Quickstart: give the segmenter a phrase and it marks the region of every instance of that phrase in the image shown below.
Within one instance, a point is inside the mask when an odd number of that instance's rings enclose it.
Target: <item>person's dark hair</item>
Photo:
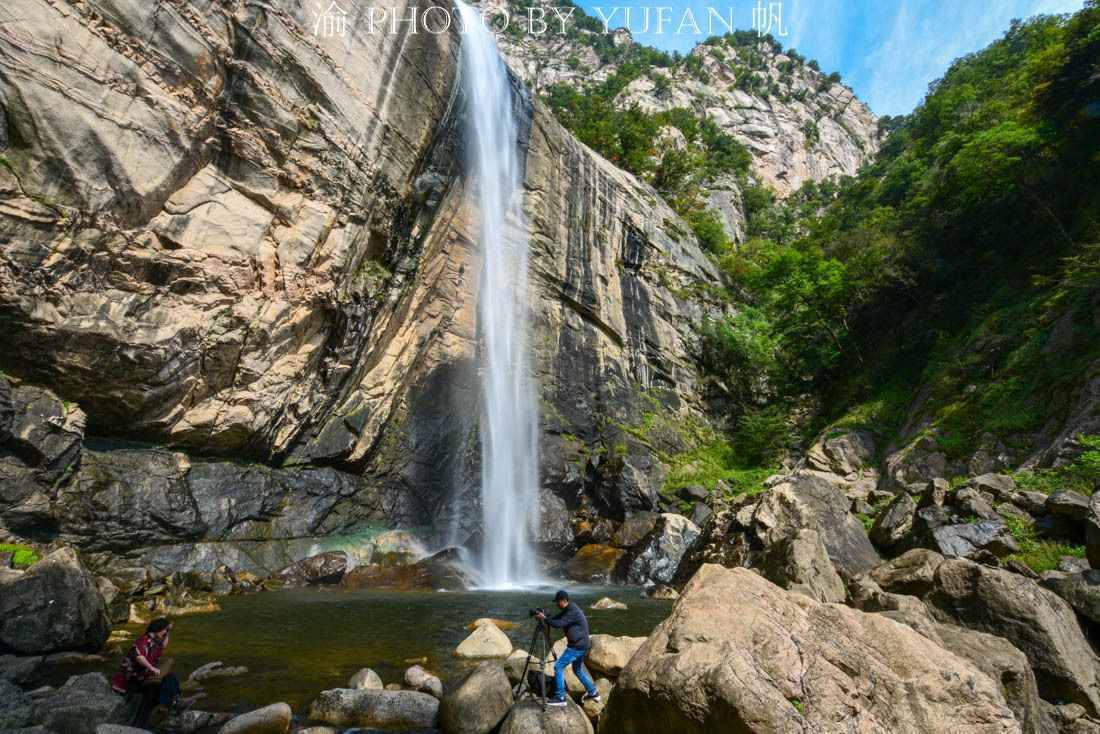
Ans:
[[[557,602],[564,600],[568,602],[570,598],[568,592],[563,589],[558,591],[555,595],[554,599],[556,603]]]
[[[155,634],[167,629],[170,627],[170,623],[168,619],[164,617],[160,617],[153,620],[149,623],[146,629],[146,634]]]

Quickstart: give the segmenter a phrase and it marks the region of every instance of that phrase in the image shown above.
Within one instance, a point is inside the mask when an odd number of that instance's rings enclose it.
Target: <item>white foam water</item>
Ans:
[[[528,357],[528,233],[522,209],[522,163],[510,78],[494,39],[476,10],[457,0],[463,34],[461,53],[461,81],[468,106],[465,131],[470,191],[480,222],[479,242],[483,261],[479,280],[478,313],[481,344],[481,494],[483,537],[477,573],[481,587],[512,588],[538,583],[538,563],[529,537],[538,520],[537,406]]]

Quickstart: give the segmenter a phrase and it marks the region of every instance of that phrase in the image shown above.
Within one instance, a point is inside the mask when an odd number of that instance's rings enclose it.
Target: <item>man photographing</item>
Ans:
[[[553,617],[548,617],[541,611],[534,616],[551,627],[563,629],[568,645],[555,664],[556,695],[546,702],[548,706],[566,706],[565,669],[571,665],[575,674],[587,691],[582,700],[593,700],[600,703],[600,696],[591,677],[584,666],[584,659],[590,647],[589,628],[587,619],[578,605],[570,601],[568,593],[564,590],[559,590],[555,596],[555,602],[561,611]]]

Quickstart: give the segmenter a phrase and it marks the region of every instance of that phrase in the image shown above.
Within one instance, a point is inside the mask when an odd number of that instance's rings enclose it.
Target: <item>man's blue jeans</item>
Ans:
[[[575,674],[586,690],[588,694],[593,696],[597,694],[597,690],[593,681],[583,663],[588,650],[579,650],[567,647],[555,664],[556,693],[558,698],[564,698],[566,694],[565,677],[565,668],[571,665]]]

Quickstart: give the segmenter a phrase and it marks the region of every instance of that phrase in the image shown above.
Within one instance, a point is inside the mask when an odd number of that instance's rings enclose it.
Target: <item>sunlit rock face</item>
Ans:
[[[807,182],[853,175],[877,154],[881,140],[877,117],[847,86],[764,42],[740,48],[717,42],[697,45],[692,51],[694,70],[684,65],[670,69],[653,67],[628,84],[613,101],[623,109],[635,106],[650,113],[684,107],[708,118],[744,145],[753,157],[753,176],[785,197]],[[596,51],[595,37],[602,34],[600,16],[594,15],[586,25],[550,0],[523,3],[534,10],[522,12],[503,0],[486,0],[480,4],[496,29],[503,54],[529,86],[539,91],[557,83],[583,89],[607,80],[619,70],[621,62]],[[700,12],[688,18],[681,9],[671,15],[666,34],[684,22],[685,33],[696,24],[703,36],[724,36],[729,18]],[[608,7],[603,10],[612,26],[624,23],[635,29],[645,28],[644,8],[633,8],[629,18],[626,7]],[[614,48],[633,43],[629,30],[621,27],[609,35]],[[656,30],[656,11],[649,17],[649,29]],[[710,205],[722,211],[722,202]],[[723,217],[737,216],[734,209]]]
[[[455,91],[459,35],[368,32],[364,5],[350,4],[344,34],[320,32],[311,8],[290,13],[266,6],[196,2],[161,6],[103,0],[73,7],[30,0],[0,11],[0,93],[6,117],[0,128],[0,366],[13,377],[46,387],[87,414],[87,435],[127,439],[276,465],[327,465],[361,477],[355,485],[390,499],[363,516],[428,527],[459,541],[476,531],[478,470],[477,218],[465,190],[459,129],[468,101]],[[698,295],[720,278],[681,222],[651,189],[575,142],[542,106],[516,94],[525,159],[524,186],[530,248],[531,357],[539,396],[544,517],[538,540],[565,546],[570,531],[562,516],[584,503],[620,507],[609,494],[628,490],[652,506],[662,473],[659,463],[636,452],[609,460],[595,448],[622,439],[615,426],[639,421],[654,396],[675,413],[698,412],[702,400],[692,359],[693,325],[715,306]]]

